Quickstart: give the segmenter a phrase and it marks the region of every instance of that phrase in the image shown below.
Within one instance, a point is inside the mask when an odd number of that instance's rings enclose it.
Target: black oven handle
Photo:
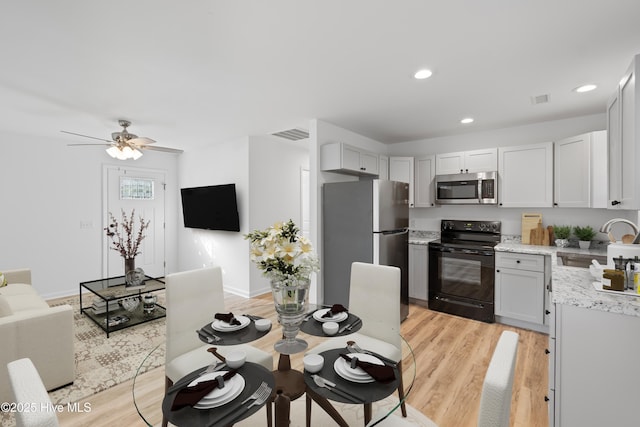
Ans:
[[[432,247],[432,249],[435,249],[440,252],[445,252],[455,254],[475,255],[482,256],[494,256],[494,251],[488,251],[469,249],[462,249],[446,247]]]

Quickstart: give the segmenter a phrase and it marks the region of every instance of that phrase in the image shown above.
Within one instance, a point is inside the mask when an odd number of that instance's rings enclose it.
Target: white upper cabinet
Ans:
[[[470,173],[493,171],[497,170],[497,148],[484,149],[451,153],[436,154],[436,174],[443,174]]]
[[[379,171],[378,158],[377,154],[355,147],[342,143],[328,143],[321,146],[320,161],[322,171],[329,171],[357,175],[378,175]]]
[[[382,180],[389,180],[389,157],[385,155],[379,155],[379,171],[378,178]]]
[[[617,92],[607,106],[607,122],[609,138],[609,192],[608,196],[609,202],[608,207],[614,209],[636,210],[640,208],[640,185],[637,181],[635,171],[640,161],[640,150],[638,146],[640,142],[640,126],[636,117],[640,110],[640,94],[635,82],[637,72],[640,67],[640,55],[636,55],[626,73],[620,81]]]
[[[554,142],[554,206],[563,207],[584,207],[605,208],[607,204],[606,196],[607,188],[606,141],[606,131],[598,131],[584,134]]]
[[[414,186],[414,203],[415,207],[431,207],[435,205],[434,201],[435,195],[434,181],[436,168],[435,166],[436,162],[434,155],[416,157],[414,160],[415,165]]]
[[[394,181],[409,183],[409,207],[414,207],[414,157],[395,157],[393,156],[389,158],[389,180]]]
[[[499,205],[503,207],[517,207],[521,208],[536,207],[552,207],[553,203],[553,142],[509,147],[502,147],[498,149],[498,166],[499,178],[498,182],[499,200]]]

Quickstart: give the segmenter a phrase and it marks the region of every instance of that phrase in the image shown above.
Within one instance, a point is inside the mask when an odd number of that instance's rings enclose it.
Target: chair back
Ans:
[[[11,388],[18,408],[21,408],[23,404],[26,410],[18,410],[15,414],[16,427],[58,427],[59,425],[52,403],[39,374],[32,361],[28,358],[23,358],[8,363],[7,366]]]
[[[196,331],[212,320],[215,313],[224,311],[224,296],[221,267],[209,267],[170,274],[165,277],[166,291],[166,328],[167,332],[166,349],[166,362],[171,361],[176,357],[204,345],[198,338]]]
[[[360,317],[363,325],[359,333],[375,338],[401,348],[400,325],[401,321],[400,304],[401,270],[397,267],[358,262],[354,262],[351,267],[349,302],[349,311]]]
[[[517,353],[519,335],[511,331],[503,331],[495,349],[485,376],[482,391],[478,422],[478,427],[509,427],[513,384]]]

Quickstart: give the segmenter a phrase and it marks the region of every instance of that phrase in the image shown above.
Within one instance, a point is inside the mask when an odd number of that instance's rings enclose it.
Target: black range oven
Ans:
[[[429,284],[428,307],[434,310],[457,315],[490,323],[494,323],[494,275],[495,257],[494,246],[500,242],[501,234],[501,223],[497,221],[474,221],[442,220],[441,225],[441,239],[429,243]]]

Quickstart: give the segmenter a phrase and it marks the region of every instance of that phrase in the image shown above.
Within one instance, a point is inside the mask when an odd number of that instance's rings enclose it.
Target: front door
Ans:
[[[150,225],[144,232],[145,237],[141,242],[139,249],[140,254],[136,256],[136,268],[142,268],[146,274],[152,277],[163,277],[165,273],[165,240],[164,236],[165,218],[165,174],[161,171],[108,165],[104,167],[103,176],[103,191],[106,208],[104,214],[103,227],[107,227],[110,222],[108,213],[111,212],[118,221],[122,223],[122,209],[128,217],[135,208],[134,235],[139,229],[141,216],[145,221],[150,221]],[[111,241],[105,233],[103,239],[104,244],[103,273],[107,277],[124,276],[124,261],[120,253],[111,249]]]

